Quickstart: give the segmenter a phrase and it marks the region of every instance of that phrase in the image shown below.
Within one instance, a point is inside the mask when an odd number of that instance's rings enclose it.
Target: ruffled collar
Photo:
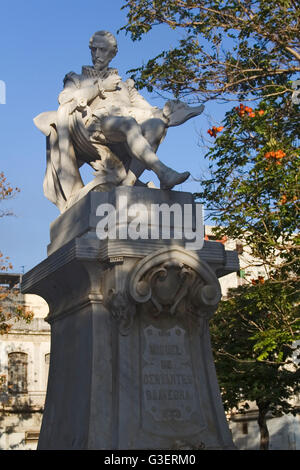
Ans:
[[[108,68],[104,70],[100,71],[94,70],[96,69],[92,66],[82,66],[82,75],[89,78],[97,78],[104,79],[108,77],[109,75],[118,73],[117,69],[113,68]]]

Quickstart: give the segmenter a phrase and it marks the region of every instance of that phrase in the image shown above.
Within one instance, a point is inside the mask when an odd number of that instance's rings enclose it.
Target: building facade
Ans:
[[[42,298],[36,295],[24,295],[18,294],[17,299],[18,304],[25,305],[27,309],[34,312],[34,318],[29,324],[24,321],[13,323],[9,333],[0,336],[0,449],[5,450],[9,449],[24,450],[36,449],[41,422],[46,391],[50,356],[50,326],[44,319],[48,313],[48,305]],[[0,274],[0,285],[10,284],[10,286],[19,282],[20,275],[14,275]]]

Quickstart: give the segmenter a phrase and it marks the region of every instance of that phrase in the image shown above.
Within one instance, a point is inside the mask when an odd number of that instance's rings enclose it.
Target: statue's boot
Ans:
[[[160,189],[164,189],[167,190],[171,189],[175,186],[182,183],[188,179],[190,175],[191,174],[187,171],[182,173],[179,173],[175,171],[170,169],[167,173],[160,178]]]
[[[182,183],[187,180],[191,173],[187,172],[179,173],[163,164],[163,163],[159,161],[155,163],[152,169],[154,170],[158,177],[160,181],[160,189],[168,190],[173,188],[175,186]]]

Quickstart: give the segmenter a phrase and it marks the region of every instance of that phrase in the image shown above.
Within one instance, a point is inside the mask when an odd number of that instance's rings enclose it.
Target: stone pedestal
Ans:
[[[208,323],[216,308],[221,296],[218,277],[238,270],[237,253],[224,250],[222,243],[204,242],[203,248],[197,251],[187,250],[184,239],[131,239],[99,240],[96,235],[96,226],[100,219],[96,215],[97,207],[105,202],[117,205],[120,196],[127,196],[128,202],[157,203],[176,203],[182,206],[193,202],[190,193],[123,187],[108,193],[92,192],[58,218],[51,226],[51,242],[48,248],[48,258],[23,277],[22,292],[39,294],[49,303],[50,312],[47,319],[51,326],[51,357],[46,402],[38,449],[45,449],[229,449],[233,447],[219,392],[211,350]]]

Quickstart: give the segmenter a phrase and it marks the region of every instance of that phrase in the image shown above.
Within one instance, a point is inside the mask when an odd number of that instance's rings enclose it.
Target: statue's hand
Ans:
[[[115,91],[118,87],[118,86],[121,81],[122,80],[120,76],[116,74],[111,74],[111,75],[104,79],[99,79],[99,87],[101,87],[105,91],[109,92],[111,91]]]
[[[75,97],[70,104],[69,112],[71,113],[75,111],[76,110],[82,111],[86,108],[87,104],[87,99],[84,97]]]
[[[168,122],[168,120],[164,114],[163,115],[163,110],[157,107],[153,107],[152,110],[152,117],[155,118],[160,119],[166,122]]]
[[[81,110],[85,108],[87,105],[87,99],[83,97],[78,97],[76,101],[77,101],[77,109]]]

